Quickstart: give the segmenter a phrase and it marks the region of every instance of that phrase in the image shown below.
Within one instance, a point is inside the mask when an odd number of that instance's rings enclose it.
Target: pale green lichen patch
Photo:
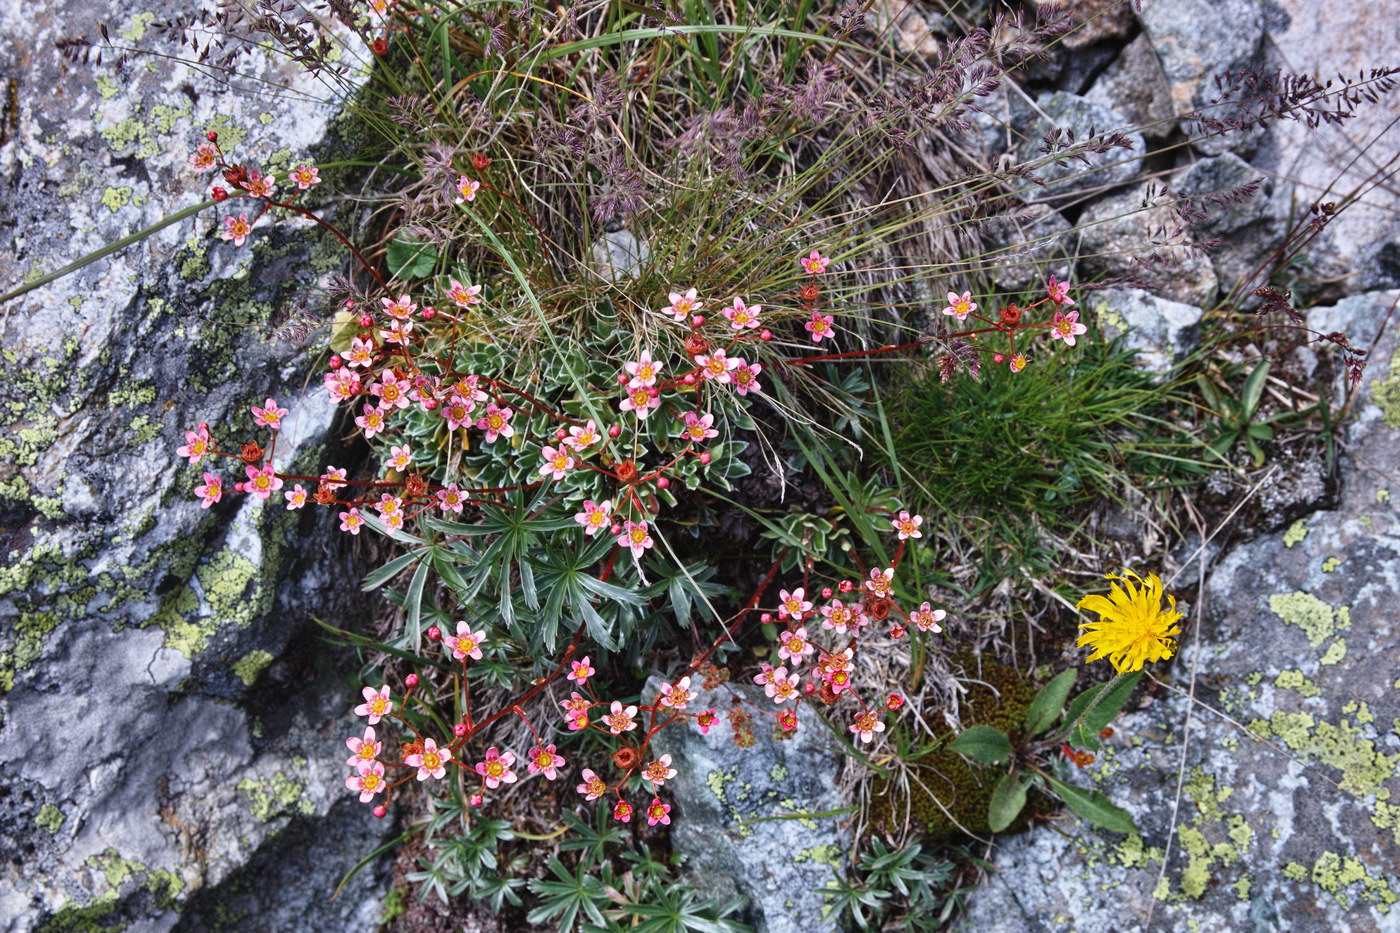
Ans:
[[[1315,683],[1298,670],[1283,670],[1277,677],[1274,684],[1279,687],[1296,691],[1304,697],[1314,697],[1320,695],[1320,690]]]
[[[1321,568],[1324,573],[1330,573],[1334,571],[1343,563],[1343,559],[1335,556],[1330,556],[1322,562]]]
[[[1335,635],[1337,629],[1347,627],[1350,622],[1349,608],[1344,606],[1336,609],[1309,593],[1299,591],[1294,593],[1270,595],[1269,608],[1286,623],[1301,628],[1313,648],[1320,647],[1324,640]]]
[[[785,765],[780,762],[775,762],[770,770],[770,777],[773,781],[778,782],[785,781],[788,776],[788,771]]]
[[[112,187],[108,186],[100,200],[100,203],[114,213],[132,201],[133,190],[131,186]]]
[[[1348,856],[1344,857],[1330,851],[1322,853],[1314,863],[1310,876],[1312,881],[1324,890],[1333,894],[1344,909],[1349,909],[1350,905],[1346,892],[1350,891],[1376,906],[1379,912],[1388,914],[1390,907],[1400,896],[1393,892],[1387,879],[1373,877],[1358,859]]]
[[[1265,738],[1276,737],[1296,753],[1313,757],[1325,764],[1341,771],[1339,786],[1344,792],[1360,798],[1373,797],[1378,800],[1389,800],[1391,791],[1381,784],[1396,776],[1400,753],[1388,755],[1376,749],[1375,742],[1365,737],[1362,730],[1345,717],[1336,724],[1319,720],[1309,713],[1277,711],[1268,720],[1256,719],[1249,723],[1249,728]]]
[[[245,655],[232,665],[232,671],[246,686],[251,686],[262,672],[272,662],[273,657],[270,653],[260,650],[254,650]]]
[[[1326,666],[1334,665],[1340,662],[1345,658],[1347,651],[1347,644],[1345,640],[1338,638],[1330,644],[1319,660],[1320,664]]]
[[[1385,425],[1392,428],[1400,428],[1400,348],[1396,348],[1389,362],[1389,376],[1384,380],[1373,384],[1371,390],[1372,400],[1380,407]]]
[[[1282,539],[1285,547],[1291,547],[1299,543],[1306,538],[1308,531],[1308,523],[1306,518],[1300,518],[1293,523],[1285,532]]]
[[[250,814],[260,822],[266,822],[281,814],[294,811],[303,815],[314,814],[314,804],[303,795],[304,784],[279,772],[266,779],[245,778],[235,786],[248,798]]]
[[[792,859],[795,864],[809,861],[827,865],[834,868],[840,868],[841,850],[839,846],[831,843],[823,843],[798,852]]]
[[[43,804],[35,818],[35,823],[38,827],[47,831],[52,834],[57,834],[66,818],[58,807],[51,804]]]

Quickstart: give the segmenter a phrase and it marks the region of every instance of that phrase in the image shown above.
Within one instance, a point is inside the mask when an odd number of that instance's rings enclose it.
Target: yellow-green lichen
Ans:
[[[272,661],[273,657],[270,653],[260,650],[254,650],[245,655],[232,665],[232,671],[246,686],[251,686],[262,672]]]
[[[147,27],[156,20],[154,12],[138,12],[132,19],[126,28],[119,32],[120,37],[132,42],[137,42],[144,38]]]
[[[43,804],[35,818],[35,823],[38,827],[47,831],[52,834],[57,834],[66,818],[61,809],[51,804]]]
[[[1378,912],[1387,913],[1400,896],[1394,893],[1386,879],[1371,876],[1363,863],[1351,856],[1344,857],[1329,851],[1321,854],[1314,863],[1310,876],[1312,881],[1324,890],[1334,895],[1345,911],[1351,907],[1344,891],[1360,884],[1360,890],[1356,892],[1362,899],[1376,905]]]
[[[1393,428],[1400,428],[1400,347],[1398,347],[1389,360],[1389,376],[1384,380],[1373,384],[1371,390],[1372,399],[1381,409],[1385,426]]]
[[[1346,793],[1359,797],[1373,796],[1379,800],[1388,800],[1391,792],[1381,784],[1396,776],[1400,753],[1387,755],[1377,750],[1373,741],[1364,737],[1361,730],[1344,717],[1336,724],[1319,720],[1310,713],[1277,711],[1268,720],[1256,719],[1249,723],[1249,728],[1264,737],[1276,737],[1296,753],[1313,757],[1325,764],[1341,771],[1339,786]]]
[[[1304,697],[1314,697],[1320,695],[1320,690],[1315,683],[1308,678],[1299,670],[1284,670],[1277,676],[1274,685],[1282,688],[1294,690]]]
[[[1347,607],[1336,609],[1309,593],[1299,591],[1291,593],[1270,595],[1268,603],[1271,610],[1286,623],[1298,627],[1303,631],[1312,647],[1317,648],[1326,639],[1335,635],[1337,629],[1347,627],[1343,622],[1349,623],[1349,610],[1343,618],[1343,612]]]
[[[1295,521],[1285,532],[1282,539],[1285,547],[1291,547],[1299,543],[1306,538],[1309,529],[1307,519],[1302,518]]]
[[[249,812],[257,821],[266,822],[281,814],[294,811],[306,816],[314,813],[314,807],[310,800],[303,796],[304,784],[279,772],[266,779],[245,778],[236,785],[249,801]]]
[[[775,762],[770,770],[770,779],[776,782],[781,782],[786,780],[788,776],[788,770],[785,765],[780,762]]]
[[[840,846],[830,843],[823,843],[798,852],[792,859],[795,864],[809,861],[827,865],[836,868],[840,868],[841,852]]]
[[[1324,573],[1331,573],[1343,563],[1343,559],[1335,556],[1330,556],[1322,562],[1321,568]]]
[[[1338,638],[1330,644],[1319,660],[1319,664],[1328,666],[1337,664],[1345,658],[1347,651],[1347,644],[1345,640]]]

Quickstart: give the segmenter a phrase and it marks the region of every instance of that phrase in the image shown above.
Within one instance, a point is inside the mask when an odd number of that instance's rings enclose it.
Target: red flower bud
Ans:
[[[474,808],[481,807],[484,803],[484,794],[477,792],[471,795],[469,799],[470,806]]]
[[[825,587],[821,590],[821,594],[824,599],[828,599],[832,597],[833,591],[831,587]]]
[[[759,335],[761,340],[766,341],[771,341],[773,336],[770,330],[764,329]]]
[[[614,439],[620,436],[621,432],[620,426],[616,425],[611,425],[608,430],[609,437],[614,438]]]
[[[206,138],[209,142],[216,143],[218,138],[218,134],[215,130],[211,130],[206,133]]]
[[[358,323],[361,328],[370,328],[373,324],[373,317],[369,314],[361,314],[359,318]]]
[[[371,44],[371,50],[377,55],[384,55],[387,51],[387,42],[385,38],[381,37],[374,40]]]
[[[627,383],[629,379],[628,375],[624,372],[617,373],[616,379],[619,385],[623,385]]]
[[[471,162],[474,168],[478,171],[484,171],[491,164],[493,160],[481,153],[476,153],[471,156]]]
[[[434,320],[438,313],[436,307],[429,306],[422,309],[422,316],[425,321]]]
[[[467,734],[468,728],[465,723],[457,722],[459,723],[454,724],[453,729],[454,736],[459,737],[463,737]]]
[[[413,689],[418,685],[419,679],[417,675],[410,673],[405,679],[405,684],[408,689]]]
[[[669,479],[663,476],[656,479],[656,484],[659,489],[666,489],[669,485]]]
[[[429,640],[434,641],[438,640],[441,635],[441,630],[436,626],[432,626],[427,629],[426,634]]]
[[[887,703],[887,709],[894,710],[901,708],[904,703],[904,699],[898,695],[894,694],[890,694]]]
[[[843,580],[838,584],[838,588],[841,593],[850,593],[853,587],[853,583],[849,580]]]
[[[228,193],[226,189],[218,186],[214,186],[211,192],[211,196],[215,202],[221,202],[228,198]]]
[[[706,465],[710,463],[712,459],[712,455],[708,452],[701,452],[698,459],[701,463]]]
[[[373,814],[376,818],[384,818],[387,814],[387,807],[381,804],[374,807]]]
[[[760,621],[763,623],[769,623],[773,621],[773,616],[767,612],[763,612],[760,617]]]
[[[610,528],[610,533],[615,536],[621,534],[623,530],[621,524],[615,524]]]

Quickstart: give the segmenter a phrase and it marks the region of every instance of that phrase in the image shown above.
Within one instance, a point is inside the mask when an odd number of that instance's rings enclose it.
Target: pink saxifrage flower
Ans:
[[[421,753],[412,754],[404,757],[404,765],[418,769],[416,779],[423,782],[430,777],[441,780],[445,777],[447,763],[452,760],[452,751],[447,748],[439,748],[433,738],[424,739]]]
[[[365,702],[354,708],[353,713],[358,716],[367,716],[369,726],[375,725],[392,710],[392,702],[389,687],[385,685],[377,690],[367,686],[362,689],[362,695]]]
[[[527,773],[532,774],[543,773],[546,779],[550,781],[556,780],[558,776],[558,769],[564,767],[566,762],[563,756],[559,755],[554,744],[549,744],[543,747],[532,747],[529,751],[529,761],[527,765]]]
[[[636,523],[629,520],[624,523],[623,528],[617,539],[619,546],[630,548],[634,559],[640,560],[645,551],[653,547],[654,543],[649,531],[648,523],[644,521]]]
[[[540,475],[550,474],[555,482],[563,479],[569,470],[573,469],[576,464],[568,449],[562,443],[558,448],[546,446],[541,450],[545,461],[539,470]]]
[[[237,247],[241,247],[251,232],[251,226],[245,212],[236,217],[230,216],[224,218],[225,229],[220,233],[221,239],[232,242]]]
[[[513,409],[506,407],[499,407],[493,402],[488,404],[485,414],[478,420],[476,425],[479,430],[483,430],[486,434],[485,439],[488,443],[493,442],[499,437],[511,438],[514,434],[514,429],[509,420],[514,414]]]
[[[718,720],[717,710],[711,708],[696,715],[696,723],[703,735],[707,735],[709,731]]]
[[[365,521],[358,508],[352,507],[347,512],[343,512],[339,514],[340,524],[340,530],[351,534],[357,537]]]
[[[498,748],[493,746],[486,753],[484,760],[475,764],[474,769],[478,775],[483,776],[487,789],[495,789],[503,783],[515,783],[517,778],[512,769],[515,759],[514,755],[508,751],[504,753],[499,752]]]
[[[1053,303],[1059,306],[1075,306],[1075,301],[1068,297],[1069,281],[1058,281],[1052,273],[1046,287],[1047,294]]]
[[[737,358],[732,372],[730,381],[738,394],[742,396],[747,395],[750,391],[761,392],[763,388],[757,378],[764,368],[758,363],[748,363],[742,358]]]
[[[712,427],[714,420],[714,415],[710,413],[701,413],[697,411],[693,411],[683,414],[684,427],[680,435],[682,439],[692,442],[698,442],[718,436],[719,432]]]
[[[669,293],[670,305],[662,309],[660,313],[671,314],[676,322],[684,322],[695,312],[703,308],[703,302],[697,300],[697,292],[696,288],[691,288],[683,295],[677,292]]]
[[[189,164],[202,171],[211,169],[217,164],[218,158],[216,149],[210,143],[201,143],[193,154],[188,159]]]
[[[412,390],[412,383],[407,379],[400,379],[392,370],[385,370],[380,374],[379,381],[371,385],[370,390],[371,395],[379,399],[378,406],[387,413],[395,409],[402,410],[411,406],[410,394]]]
[[[664,785],[665,781],[669,780],[677,775],[677,770],[671,767],[672,759],[671,754],[663,754],[657,759],[646,765],[641,776],[658,788]]]
[[[614,821],[629,822],[634,812],[632,805],[625,800],[619,799],[614,807],[613,814]]]
[[[609,527],[611,520],[612,500],[606,500],[601,503],[597,503],[586,499],[583,504],[584,511],[574,515],[574,519],[583,527],[585,534],[591,537],[599,531]]]
[[[603,796],[607,791],[607,786],[603,779],[590,769],[585,768],[582,772],[583,782],[577,785],[576,792],[585,795],[586,800],[594,800]]]
[[[933,609],[930,603],[925,601],[918,609],[910,614],[910,619],[920,630],[935,633],[943,632],[939,624],[946,616],[946,611],[939,609]]]
[[[447,291],[448,296],[457,307],[466,308],[481,303],[480,294],[482,288],[481,284],[468,286],[453,278]]]
[[[809,274],[816,275],[824,273],[831,260],[827,257],[822,256],[817,249],[813,249],[808,256],[799,258],[799,261],[805,271]]]
[[[273,467],[270,463],[261,468],[248,465],[244,468],[248,479],[242,484],[243,490],[254,495],[259,499],[265,501],[270,497],[271,493],[281,488],[283,484],[282,480],[274,474]]]
[[[818,310],[813,310],[810,320],[804,324],[804,328],[810,335],[812,341],[818,344],[821,340],[835,336],[834,316],[824,316]]]
[[[346,739],[346,744],[352,753],[346,762],[346,766],[357,767],[363,763],[372,761],[381,753],[383,742],[377,740],[375,729],[371,726],[367,726],[362,737],[351,736]]]
[[[1087,327],[1078,321],[1079,311],[1071,311],[1064,313],[1057,310],[1052,319],[1050,335],[1052,339],[1058,339],[1063,340],[1066,346],[1075,346],[1077,337],[1087,332]]]
[[[857,714],[850,729],[853,734],[857,735],[862,742],[867,744],[872,741],[874,734],[884,732],[885,724],[879,720],[878,715],[874,711],[866,710]]]
[[[296,168],[289,173],[290,180],[296,183],[299,190],[306,190],[312,186],[321,183],[322,179],[319,176],[319,168],[314,165],[299,164]]]
[[[577,452],[581,453],[601,439],[601,435],[593,418],[588,420],[583,426],[571,425],[568,430],[569,436],[563,439],[562,443]]]
[[[948,306],[942,311],[946,315],[955,316],[959,322],[963,322],[973,311],[977,310],[978,305],[972,301],[970,291],[966,291],[961,295],[950,291],[947,296]]]
[[[261,198],[269,198],[273,195],[275,186],[275,175],[270,174],[266,176],[261,175],[257,170],[252,170],[249,174],[245,187],[251,196]]]
[[[789,618],[800,622],[812,609],[813,603],[805,598],[805,590],[802,586],[790,592],[785,589],[780,590],[779,597],[780,601],[778,616],[780,620]]]
[[[370,439],[387,429],[387,423],[385,417],[385,412],[376,406],[365,403],[363,407],[363,413],[355,418],[355,424],[361,428],[366,438]]]
[[[363,367],[368,367],[373,364],[375,347],[372,340],[368,338],[353,337],[349,349],[340,353],[341,358],[347,366],[354,368]]]
[[[918,515],[912,515],[906,510],[902,510],[892,521],[892,528],[898,535],[898,539],[902,541],[911,538],[922,538],[922,533],[920,529],[924,519]]]
[[[457,196],[454,199],[454,204],[458,204],[474,201],[477,193],[481,186],[481,182],[476,180],[471,179],[464,175],[460,175],[455,187]]]
[[[631,390],[619,405],[621,411],[633,411],[640,420],[645,420],[660,404],[659,392],[653,387],[639,387]]]
[[[251,409],[255,424],[274,430],[280,429],[282,419],[288,414],[288,409],[279,407],[274,399],[267,398],[263,407],[253,405]]]
[[[723,349],[716,349],[709,355],[702,354],[695,357],[696,364],[700,369],[700,377],[723,384],[729,384],[731,380],[731,373],[739,364],[740,360],[728,358]]]
[[[590,677],[594,676],[597,672],[591,665],[591,658],[586,656],[580,660],[571,662],[571,670],[566,677],[567,680],[577,683],[581,688]]]
[[[452,483],[437,492],[438,506],[441,511],[461,514],[465,499],[457,484]]]
[[[308,491],[298,482],[291,490],[284,492],[284,498],[287,503],[286,509],[290,510],[296,510],[304,507],[308,499]]]
[[[347,789],[359,793],[359,799],[361,803],[369,803],[375,795],[384,791],[387,785],[384,777],[385,771],[384,765],[377,761],[369,761],[358,764],[356,773],[346,777],[345,782]]]
[[[661,365],[652,359],[648,350],[643,350],[638,360],[625,362],[623,366],[625,372],[630,378],[627,383],[627,387],[630,392],[639,388],[654,386],[662,370]]]
[[[201,423],[196,431],[185,431],[186,444],[177,449],[177,456],[188,459],[191,466],[197,464],[210,452],[211,440],[207,423]]]
[[[724,308],[721,313],[729,321],[732,328],[737,331],[756,328],[761,324],[758,316],[762,309],[760,305],[747,306],[741,297],[735,296],[731,305]]]
[[[804,625],[794,631],[786,632],[780,635],[778,641],[778,655],[780,659],[790,661],[796,664],[802,663],[808,654],[812,653],[816,649],[807,639],[807,632]]]
[[[406,443],[401,446],[391,446],[391,455],[388,461],[389,466],[401,472],[405,471],[411,466],[412,460],[412,450],[410,445]]]
[[[653,826],[659,823],[663,825],[669,825],[671,821],[669,815],[671,806],[660,801],[659,798],[654,798],[646,811],[649,826]]]
[[[623,706],[621,702],[615,700],[611,704],[609,713],[604,715],[603,720],[612,735],[618,735],[636,728],[638,724],[634,721],[638,710],[636,705]]]
[[[222,479],[215,474],[208,472],[203,472],[204,483],[195,487],[194,494],[202,499],[201,507],[207,509],[220,501],[223,492]]]
[[[689,676],[684,676],[673,685],[663,682],[659,689],[658,706],[670,707],[678,711],[684,710],[688,704],[696,698],[697,694],[689,690],[690,682]]]
[[[484,630],[473,632],[466,621],[457,621],[456,635],[443,635],[443,641],[444,647],[451,652],[455,660],[464,660],[469,657],[475,660],[480,660],[484,657],[481,648],[486,638],[486,634]]]
[[[1022,371],[1028,363],[1028,359],[1022,354],[1018,354],[1007,360],[1011,373],[1018,373]]]

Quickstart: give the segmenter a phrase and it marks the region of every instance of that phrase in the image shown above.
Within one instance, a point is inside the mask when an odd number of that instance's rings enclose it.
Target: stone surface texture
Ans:
[[[371,869],[332,902],[334,884],[389,828],[344,805],[343,736],[351,725],[343,656],[318,640],[308,614],[343,622],[364,612],[354,595],[360,575],[325,514],[295,513],[233,493],[208,511],[190,493],[205,468],[233,481],[227,462],[190,467],[173,453],[187,430],[206,420],[223,443],[235,445],[254,436],[249,407],[273,395],[290,411],[277,448],[278,465],[316,466],[355,455],[331,446],[335,411],[308,383],[306,348],[276,336],[293,281],[341,268],[341,253],[305,233],[308,224],[264,218],[242,250],[218,240],[218,211],[206,210],[0,307],[7,403],[0,412],[0,850],[0,930],[242,928],[255,911],[266,928],[345,928],[374,924],[385,878]],[[74,0],[46,5],[4,5],[0,18],[11,40],[15,101],[0,147],[5,248],[0,254],[0,290],[31,280],[205,198],[209,181],[185,161],[210,128],[239,160],[279,173],[299,159],[323,159],[338,108],[321,84],[286,61],[256,52],[241,59],[234,80],[179,61],[189,50],[159,24],[191,9],[177,4],[149,7]],[[95,61],[100,21],[116,45],[163,54],[130,56],[123,71]],[[54,43],[83,34],[95,42],[88,61],[64,59]],[[257,876],[260,900],[231,898]],[[197,904],[207,925],[181,912]]]
[[[1315,933],[1400,931],[1400,622],[1393,605],[1400,588],[1400,516],[1397,511],[1400,453],[1400,356],[1395,309],[1400,291],[1357,295],[1309,315],[1313,327],[1345,330],[1365,343],[1390,318],[1366,375],[1355,419],[1347,429],[1339,507],[1311,515],[1284,531],[1259,537],[1229,552],[1211,568],[1201,603],[1200,632],[1187,626],[1179,659],[1151,671],[1169,685],[1160,698],[1122,718],[1098,761],[1070,778],[1100,788],[1133,814],[1140,833],[1126,837],[1094,830],[1074,818],[1001,843],[993,859],[998,869],[972,900],[971,928],[990,931],[1240,930]],[[1193,581],[1178,578],[1171,589],[1196,604]]]
[[[1136,185],[1094,201],[1080,214],[1079,273],[1081,278],[1111,277],[1152,283],[1154,293],[1171,301],[1205,307],[1214,300],[1219,283],[1210,257],[1197,248],[1189,232],[1185,230],[1170,193],[1161,185]]]
[[[759,933],[810,933],[833,928],[825,918],[822,890],[842,872],[850,842],[840,824],[845,814],[820,816],[843,806],[836,782],[841,756],[828,744],[826,731],[810,720],[782,739],[775,738],[772,718],[754,717],[752,747],[739,746],[728,723],[720,722],[706,736],[692,725],[662,730],[653,742],[659,753],[670,753],[679,776],[668,783],[679,811],[671,833],[674,849],[687,858],[686,869],[695,888],[727,898],[739,894],[750,899],[748,918]],[[722,688],[702,691],[690,709],[715,708],[723,717],[734,704],[730,692]],[[773,705],[756,686],[732,686],[751,708],[772,709]]]
[[[1094,313],[1109,340],[1124,334],[1126,345],[1138,351],[1139,365],[1149,372],[1165,375],[1195,348],[1199,336],[1198,325],[1203,313],[1199,307],[1169,300],[1142,289],[1126,289],[1100,292],[1083,297],[1081,303]]]

